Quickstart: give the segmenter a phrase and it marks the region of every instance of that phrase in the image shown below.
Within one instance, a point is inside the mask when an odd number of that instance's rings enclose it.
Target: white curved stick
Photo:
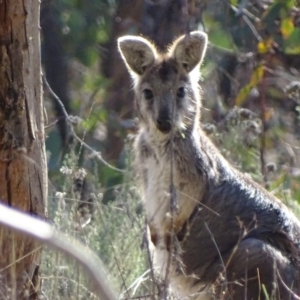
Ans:
[[[47,223],[11,208],[10,208],[0,203],[0,223],[15,230],[26,234],[37,239],[50,246],[59,250],[72,257],[81,264],[89,275],[93,280],[95,293],[98,295],[101,300],[116,300],[117,298],[114,293],[104,271],[102,269],[102,264],[98,257],[87,248],[82,245],[75,240],[67,241],[65,237],[58,232],[57,232]]]

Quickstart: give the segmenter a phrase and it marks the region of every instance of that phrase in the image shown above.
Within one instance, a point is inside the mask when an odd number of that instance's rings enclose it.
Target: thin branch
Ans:
[[[94,300],[95,299],[99,300],[99,297],[91,292],[91,291],[82,284],[68,277],[64,276],[43,276],[42,279],[43,281],[48,280],[59,279],[71,282],[75,285],[80,287],[79,288],[89,294],[89,300],[91,296]]]
[[[48,245],[61,251],[67,255],[73,258],[82,265],[94,283],[93,288],[101,300],[116,300],[117,298],[114,293],[108,280],[105,273],[102,268],[102,263],[98,257],[92,252],[81,244],[71,239],[68,241],[65,236],[55,231],[50,225],[43,221],[32,217],[28,215],[15,210],[0,203],[0,223],[17,231],[30,236]]]
[[[52,127],[57,124],[58,120],[57,118],[55,121],[49,124],[44,126],[44,129],[48,129]]]
[[[146,245],[146,249],[147,255],[150,271],[150,276],[152,280],[152,288],[153,296],[155,293],[155,284],[160,295],[160,287],[155,278],[154,273],[153,258],[151,254],[150,248],[149,239],[147,235],[147,229],[148,227],[147,220],[145,220],[144,237],[144,241]]]
[[[184,33],[189,34],[191,30],[190,31],[189,16],[189,8],[188,1],[186,0],[181,0],[182,18],[182,23],[184,24],[181,24],[182,30],[183,28],[182,32],[186,32]],[[192,6],[192,3],[191,4]]]
[[[170,184],[169,188],[170,196],[170,207],[171,221],[170,232],[169,253],[167,261],[166,270],[164,281],[165,286],[164,291],[164,299],[167,299],[170,271],[171,266],[173,262],[173,252],[175,248],[174,241],[175,243],[175,237],[174,218],[176,213],[177,215],[179,210],[178,205],[178,201],[176,193],[176,189],[174,183],[174,125],[173,123],[175,111],[175,107],[174,102],[172,106],[171,118],[172,118],[170,142]],[[177,86],[179,81],[179,74],[176,79],[176,82],[175,86]],[[176,95],[176,91],[175,93],[173,89],[174,96]]]
[[[136,296],[128,298],[121,298],[121,300],[132,300],[147,299],[152,299],[154,295],[155,296],[158,296],[154,294],[155,295],[150,294],[152,295],[149,294],[149,295]]]
[[[148,294],[150,295],[136,296],[135,296],[128,298],[121,298],[121,300],[133,300],[146,299],[150,299],[154,296],[157,296],[154,294],[155,295],[150,294],[152,295]]]
[[[115,263],[120,275],[123,286],[127,293],[128,293],[128,289],[123,275],[122,272],[119,261],[118,261],[114,245],[112,240],[109,237],[108,241],[111,246],[112,251],[114,256]],[[106,228],[108,232],[107,224],[104,220],[103,213],[103,211],[97,206],[99,214],[100,214],[100,218],[103,223],[103,226],[106,227]]]
[[[236,8],[235,6],[231,5],[230,4],[231,9],[235,12],[237,16],[241,15],[244,20],[249,27],[255,37],[258,41],[262,41],[262,38],[258,32],[255,27],[251,22],[249,18],[252,18],[255,22],[259,22],[260,20],[254,16],[254,15],[247,11],[244,7]]]
[[[204,222],[205,227],[208,232],[215,247],[218,253],[221,263],[222,267],[223,265],[223,270],[225,275],[224,277],[226,278],[225,283],[226,281],[226,293],[228,290],[227,283],[227,276],[226,271],[227,267],[224,262],[219,248],[213,235],[206,222]]]
[[[253,34],[257,40],[258,42],[259,40],[259,42],[263,40],[261,36],[259,34],[255,27],[251,22],[247,16],[245,15],[243,15],[243,18],[244,20],[247,24],[251,30]]]
[[[21,257],[20,256],[17,260],[16,258],[12,263],[6,265],[4,268],[0,269],[0,273],[1,273],[5,270],[16,264],[21,261],[27,257],[32,255],[33,254],[37,251],[39,251],[44,247],[40,246],[31,251]],[[1,219],[0,222],[1,224]]]
[[[290,294],[291,295],[292,295],[294,299],[299,300],[300,300],[300,297],[295,294],[286,284],[283,280],[278,270],[279,269],[276,269],[277,273],[277,275],[281,283],[284,287]]]
[[[246,8],[241,6],[238,8],[233,5],[230,5],[231,9],[237,14],[235,15],[241,15],[241,14],[245,15],[250,18],[256,22],[260,22],[260,19],[258,18],[247,10],[248,9],[244,9]]]
[[[260,155],[261,167],[261,171],[263,178],[265,187],[267,186],[266,165],[265,159],[266,145],[266,126],[267,128],[266,119],[266,89],[265,74],[264,74],[262,79],[261,88],[260,105],[261,113],[260,111],[262,126],[262,131],[260,141]]]
[[[76,134],[72,124],[72,121],[66,110],[64,105],[60,99],[55,93],[50,86],[44,74],[43,76],[43,81],[48,90],[61,107],[64,115],[67,121],[68,126],[69,124],[70,131],[72,135],[80,144],[93,153],[94,156],[100,160],[103,164],[112,169],[116,171],[124,173],[126,171],[121,169],[115,167],[111,165],[103,159],[101,153],[96,151],[82,140],[83,139],[79,138],[77,134]]]

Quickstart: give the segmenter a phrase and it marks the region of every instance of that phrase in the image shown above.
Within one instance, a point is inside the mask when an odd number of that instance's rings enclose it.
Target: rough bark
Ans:
[[[44,139],[40,51],[39,7],[41,3],[37,0],[1,0],[0,5],[0,201],[10,206],[37,216],[41,218],[45,218],[47,184],[46,177],[47,172]],[[31,239],[15,233],[0,225],[0,299],[36,299],[36,294],[38,270],[41,253],[41,245]]]

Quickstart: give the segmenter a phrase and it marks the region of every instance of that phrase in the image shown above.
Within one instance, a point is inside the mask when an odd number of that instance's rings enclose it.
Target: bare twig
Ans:
[[[147,224],[147,220],[145,220],[144,236],[144,240],[146,245],[147,256],[150,270],[150,276],[152,280],[152,288],[153,296],[155,293],[155,285],[156,285],[159,292],[160,295],[160,290],[159,283],[158,285],[154,275],[154,269],[152,256],[151,254],[149,240],[147,234],[147,230],[148,226]]]
[[[300,297],[295,294],[286,284],[283,280],[277,268],[276,272],[277,270],[277,275],[280,281],[286,290],[292,295],[294,299],[299,300],[300,300]]]
[[[120,278],[122,282],[124,288],[126,292],[127,293],[128,293],[128,289],[126,284],[124,276],[123,276],[119,261],[118,260],[116,255],[115,248],[113,244],[113,242],[109,237],[109,244],[111,245],[111,249],[114,255],[114,257],[115,263],[120,275]],[[107,225],[104,220],[103,213],[103,212],[100,208],[99,210],[99,205],[98,207],[98,211],[102,222],[104,227],[108,230]]]
[[[68,277],[62,276],[43,276],[42,279],[43,281],[48,280],[58,279],[63,280],[67,280],[71,282],[75,285],[81,287],[79,288],[87,293],[88,293],[89,297],[90,300],[92,299],[96,299],[99,300],[99,297],[91,292],[91,291],[77,281],[74,280]],[[51,298],[54,299],[54,298],[55,297]],[[45,298],[45,295],[44,296]]]
[[[0,205],[0,223],[17,231],[21,232],[47,244],[48,245],[61,251],[67,255],[73,257],[76,261],[82,265],[93,281],[95,293],[103,300],[113,300],[117,299],[106,277],[106,275],[102,268],[102,263],[98,257],[88,249],[76,241],[70,239],[70,241],[66,240],[66,237],[55,231],[50,225],[43,221],[32,217],[1,204]]]
[[[55,125],[57,124],[58,120],[57,118],[55,121],[49,124],[44,126],[44,129],[46,129],[50,128]]]
[[[170,269],[172,264],[174,245],[175,232],[174,223],[174,218],[178,211],[178,201],[176,193],[176,189],[174,183],[174,127],[172,123],[171,125],[172,127],[170,139],[170,185],[169,189],[170,195],[170,204],[171,224],[170,229],[169,253],[166,267],[166,271],[164,281],[165,286],[164,291],[164,299],[167,299],[169,280],[170,273]],[[175,110],[175,106],[173,103],[172,108],[171,119],[173,124]],[[179,81],[179,74],[176,79],[176,83],[175,86],[177,86]],[[176,93],[173,89],[174,97]]]
[[[150,299],[154,296],[157,296],[154,294],[155,295],[151,294],[152,295],[148,294],[150,295],[137,296],[128,298],[121,298],[121,300],[133,300],[146,299]]]
[[[246,10],[244,6],[242,5],[238,8],[232,5],[230,5],[231,8],[234,12],[235,10],[236,15],[239,16],[241,15],[244,20],[249,27],[255,37],[258,41],[262,41],[262,38],[258,32],[253,24],[251,23],[250,18],[254,20],[255,22],[259,22],[260,21],[259,18],[256,17],[247,10]]]
[[[245,15],[250,18],[256,22],[259,22],[260,20],[260,19],[256,17],[256,16],[251,13],[243,6],[242,5],[238,8],[233,5],[230,5],[231,9],[237,14],[235,15],[241,15],[241,14]]]
[[[267,183],[266,170],[265,171],[266,164],[265,159],[266,139],[266,98],[265,100],[266,88],[265,75],[263,75],[261,87],[261,93],[260,100],[261,114],[262,130],[260,142],[260,152],[261,170],[262,175],[263,177],[265,187]]]
[[[190,32],[189,15],[189,8],[188,1],[186,0],[181,0],[182,14],[182,32],[186,32],[184,33],[189,34]],[[192,3],[191,4],[192,6]]]
[[[209,234],[213,243],[214,244],[219,256],[222,266],[223,266],[224,276],[226,280],[225,279],[226,287],[226,293],[228,289],[227,284],[228,283],[227,280],[227,273],[226,275],[227,264],[226,266],[224,262],[219,248],[216,242],[213,234],[209,228],[206,222],[204,222],[205,227]]]
[[[251,30],[253,34],[257,40],[258,42],[259,40],[259,42],[263,40],[261,36],[259,34],[255,27],[251,22],[247,16],[243,15],[243,18],[244,20],[247,24]]]
[[[51,88],[45,76],[43,74],[43,81],[48,90],[61,107],[64,115],[67,121],[68,126],[69,124],[70,131],[72,135],[80,144],[93,153],[95,157],[99,159],[103,164],[112,169],[116,171],[124,173],[126,171],[115,167],[111,165],[103,159],[101,153],[96,151],[82,140],[82,139],[78,137],[73,128],[71,119],[66,110],[64,106],[64,105],[60,99]]]

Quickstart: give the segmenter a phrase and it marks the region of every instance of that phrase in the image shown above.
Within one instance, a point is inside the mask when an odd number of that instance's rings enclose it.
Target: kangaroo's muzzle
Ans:
[[[158,118],[156,122],[157,129],[163,133],[166,134],[170,132],[172,127],[171,123],[171,119],[169,118]]]
[[[170,132],[172,127],[172,120],[169,112],[171,110],[166,107],[165,107],[160,110],[156,123],[157,129],[163,133],[166,134]]]

